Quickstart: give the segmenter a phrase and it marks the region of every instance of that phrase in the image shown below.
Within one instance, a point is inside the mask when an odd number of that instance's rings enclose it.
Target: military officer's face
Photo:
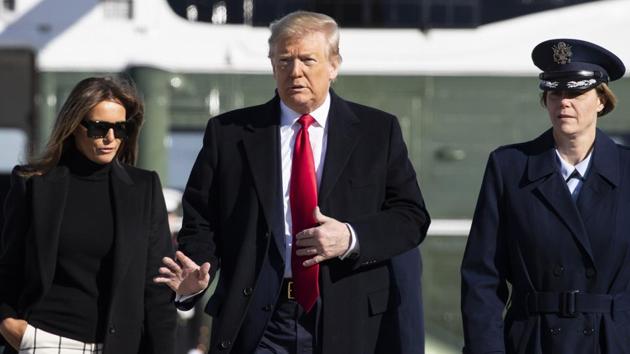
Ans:
[[[275,46],[271,60],[279,96],[288,107],[297,112],[304,114],[312,112],[324,102],[330,86],[330,82],[336,78],[338,70],[338,58],[331,58],[328,54],[328,45],[325,35],[320,32],[315,32],[300,38],[291,38],[280,40]]]
[[[571,137],[578,136],[584,133],[594,134],[596,128],[596,124],[598,113],[604,109],[604,104],[597,93],[595,88],[591,90],[578,92],[564,91],[550,91],[546,92],[546,105],[553,128],[555,133],[559,133]]]

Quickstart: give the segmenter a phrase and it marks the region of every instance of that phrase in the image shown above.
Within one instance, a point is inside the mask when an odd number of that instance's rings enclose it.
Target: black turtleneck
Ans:
[[[111,290],[113,267],[114,222],[112,200],[110,190],[110,176],[111,164],[96,164],[75,149],[70,149],[63,156],[59,164],[67,166],[70,172],[67,196],[60,230],[56,266],[52,285],[41,301],[31,311],[27,321],[33,326],[58,335],[85,342],[102,342],[104,337],[107,312]]]

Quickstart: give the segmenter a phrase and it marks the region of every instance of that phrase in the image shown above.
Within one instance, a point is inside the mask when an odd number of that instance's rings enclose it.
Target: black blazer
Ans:
[[[115,231],[113,277],[106,337],[104,341],[104,352],[113,354],[128,353],[173,353],[176,315],[170,289],[153,283],[164,256],[173,256],[164,199],[157,174],[114,162],[111,172],[111,186],[114,209]],[[12,176],[12,186],[5,202],[5,217],[2,233],[2,252],[0,256],[0,310],[0,320],[7,317],[26,318],[31,307],[42,299],[52,283],[56,261],[59,232],[68,185],[69,173],[66,167],[58,166],[45,175],[23,178],[18,175],[18,168],[14,169]]]
[[[279,124],[281,118],[278,96],[265,104],[229,112],[210,120],[206,129],[203,147],[195,163],[183,197],[184,216],[183,227],[179,234],[180,249],[198,263],[211,261],[213,275],[220,267],[221,271],[216,290],[205,310],[214,317],[211,353],[250,353],[256,348],[277,300],[284,270],[284,227],[282,207]],[[391,281],[388,265],[391,257],[417,246],[425,235],[429,220],[396,118],[390,114],[343,100],[331,91],[327,153],[318,197],[321,210],[324,214],[350,223],[356,231],[360,245],[360,256],[355,259],[331,259],[320,265],[321,313],[321,353],[374,353],[382,315],[389,309],[395,309],[398,300]],[[184,303],[182,307],[190,307],[193,303]]]
[[[555,354],[630,353],[630,201],[630,149],[616,144],[598,129],[587,177],[575,203],[557,167],[552,131],[549,130],[535,140],[499,148],[490,155],[462,265],[462,306],[466,347],[464,353],[551,353]],[[560,293],[574,290],[587,294],[600,294],[607,307],[603,312],[578,313],[573,316],[557,312],[562,301]],[[579,312],[595,305],[578,293],[573,304]],[[553,294],[543,299],[541,293]],[[512,284],[509,300],[508,283]],[[507,306],[507,314],[502,317]]]

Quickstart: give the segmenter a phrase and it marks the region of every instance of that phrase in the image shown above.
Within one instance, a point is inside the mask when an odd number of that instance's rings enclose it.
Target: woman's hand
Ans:
[[[19,350],[20,345],[23,336],[26,331],[27,326],[27,322],[23,320],[8,317],[4,319],[0,324],[0,333],[5,339],[8,344],[12,346],[15,350]]]
[[[164,267],[159,267],[160,277],[153,278],[155,283],[163,283],[167,285],[179,295],[184,296],[197,294],[202,291],[208,286],[210,278],[209,274],[210,264],[207,262],[199,266],[193,261],[181,252],[177,250],[176,255],[177,262],[173,259],[169,257],[163,257],[163,263]]]

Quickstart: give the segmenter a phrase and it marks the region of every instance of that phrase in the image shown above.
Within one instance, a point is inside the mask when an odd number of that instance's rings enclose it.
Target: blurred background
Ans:
[[[6,192],[11,168],[43,147],[56,115],[73,85],[86,76],[115,74],[133,78],[146,103],[146,123],[142,131],[139,166],[158,171],[164,185],[173,234],[181,222],[181,192],[198,151],[207,120],[223,112],[269,101],[275,88],[267,56],[268,22],[298,8],[323,12],[335,17],[342,27],[341,42],[342,65],[339,78],[332,87],[343,97],[391,112],[399,117],[424,196],[433,220],[427,240],[420,246],[424,262],[423,285],[428,353],[459,353],[463,342],[459,310],[459,267],[488,152],[499,145],[532,139],[550,126],[545,112],[539,104],[538,71],[531,62],[530,51],[538,42],[555,37],[581,38],[609,48],[630,66],[630,49],[625,36],[630,20],[630,0],[177,0],[0,0],[0,200]],[[178,353],[203,353],[208,342],[210,319],[199,310],[179,314]],[[627,77],[611,85],[621,101],[617,109],[598,124],[621,143],[630,142],[630,82]]]

